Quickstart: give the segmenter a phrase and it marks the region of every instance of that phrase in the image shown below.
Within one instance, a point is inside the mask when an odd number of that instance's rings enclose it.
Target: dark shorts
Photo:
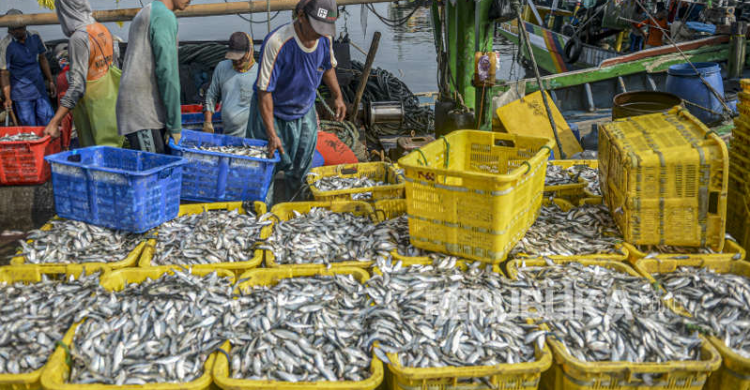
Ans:
[[[165,142],[166,129],[145,129],[126,135],[128,141],[131,149],[144,151],[153,153],[168,154],[170,150],[168,146]]]

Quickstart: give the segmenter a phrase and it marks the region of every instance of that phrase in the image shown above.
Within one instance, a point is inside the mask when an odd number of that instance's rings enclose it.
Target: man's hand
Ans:
[[[53,138],[58,138],[60,135],[59,123],[53,119],[46,127],[44,131],[44,134],[49,136]]]
[[[210,133],[214,133],[215,131],[212,122],[204,122],[203,127],[203,132]]]
[[[56,97],[57,95],[56,86],[53,80],[47,80],[47,87],[49,94],[50,97]]]
[[[174,140],[174,144],[177,145],[178,145],[181,139],[181,133],[173,133],[175,134],[170,134],[170,137]]]
[[[340,96],[335,99],[334,104],[334,108],[336,115],[335,121],[343,121],[345,118],[347,110],[344,102],[342,97]]]
[[[5,99],[4,104],[5,111],[6,110],[10,110],[12,109],[12,105],[13,103],[11,99]]]
[[[268,158],[273,158],[274,154],[275,151],[278,150],[280,154],[284,154],[285,152],[283,148],[282,142],[278,136],[274,134],[274,135],[269,137],[268,144]]]

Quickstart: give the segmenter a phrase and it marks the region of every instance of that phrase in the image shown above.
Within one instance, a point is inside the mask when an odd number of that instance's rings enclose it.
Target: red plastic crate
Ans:
[[[201,113],[203,110],[203,106],[200,104],[192,104],[188,105],[182,105],[181,108],[181,113]]]
[[[43,136],[44,127],[0,127],[0,137],[7,135],[12,135],[25,132],[32,132],[44,138],[34,141],[0,142],[0,185],[18,185],[41,184],[50,179],[50,165],[44,160],[45,156],[61,152],[61,145],[60,138],[53,139],[48,136]]]

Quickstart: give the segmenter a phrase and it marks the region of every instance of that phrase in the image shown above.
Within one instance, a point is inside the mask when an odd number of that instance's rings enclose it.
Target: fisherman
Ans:
[[[115,48],[113,36],[105,26],[96,22],[92,15],[92,10],[88,0],[55,0],[56,11],[64,34],[69,37],[68,52],[70,68],[67,74],[68,87],[66,93],[60,100],[60,105],[54,117],[47,126],[45,133],[57,138],[60,133],[60,125],[67,114],[72,111],[79,142],[82,147],[95,145],[104,146],[121,147],[124,139],[118,136],[116,123],[114,119],[117,92],[120,81],[121,71],[114,65],[115,57],[120,53]]]
[[[175,143],[179,143],[181,132],[181,104],[177,38],[178,24],[173,10],[184,10],[189,4],[191,0],[156,0],[142,8],[131,22],[128,47],[123,66],[125,70],[123,75],[117,103],[117,121],[119,133],[127,137],[132,149],[165,154],[168,150],[168,137],[172,138]]]
[[[234,136],[244,137],[246,132],[250,110],[251,101],[254,94],[253,85],[257,79],[258,67],[253,57],[253,45],[251,37],[245,32],[235,32],[230,37],[226,59],[218,64],[215,69],[210,86],[206,94],[203,131],[213,133],[214,129],[211,118],[216,111],[216,104],[220,101],[222,105],[222,121],[224,134]]]
[[[0,42],[0,84],[2,88],[4,99],[4,106],[7,112],[12,110],[14,102],[20,126],[45,126],[54,115],[54,110],[50,102],[48,94],[54,96],[55,92],[55,86],[48,61],[45,55],[46,49],[43,41],[38,32],[34,31],[27,31],[26,26],[22,24],[16,24],[8,28],[8,33]],[[5,15],[22,15],[21,10],[11,9]]]
[[[663,45],[663,33],[668,29],[667,12],[664,2],[658,2],[656,5],[656,13],[653,18],[656,22],[656,23],[649,17],[635,26],[640,29],[645,26],[649,26],[645,46],[646,49]]]
[[[301,188],[304,178],[311,168],[313,155],[316,147],[318,128],[314,103],[321,80],[327,85],[334,99],[333,107],[338,121],[343,120],[346,110],[335,72],[336,62],[333,52],[332,38],[335,34],[335,22],[337,18],[337,6],[335,0],[300,0],[294,11],[295,21],[278,27],[266,37],[261,48],[260,68],[250,111],[251,115],[248,125],[248,137],[267,140],[270,158],[277,150],[281,155],[281,163],[276,167],[285,172],[285,183],[289,193],[294,194]],[[267,200],[271,203],[273,188],[269,188]]]

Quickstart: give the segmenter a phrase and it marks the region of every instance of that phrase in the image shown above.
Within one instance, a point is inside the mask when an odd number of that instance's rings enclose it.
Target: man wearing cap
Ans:
[[[205,118],[203,130],[210,133],[214,132],[212,117],[216,110],[216,104],[221,101],[222,107],[222,115],[223,133],[227,135],[244,137],[246,133],[251,101],[254,94],[253,85],[257,78],[258,66],[253,59],[253,45],[250,36],[243,32],[236,32],[231,35],[228,46],[227,59],[219,63],[216,67],[204,102]]]
[[[27,30],[25,25],[18,24],[8,28],[8,33],[0,42],[0,83],[3,93],[5,110],[11,110],[14,104],[20,126],[45,126],[55,114],[47,94],[55,94],[55,86],[48,62],[45,55],[46,49],[43,41],[38,32]],[[22,15],[21,10],[11,9],[5,15]]]
[[[305,176],[310,170],[317,141],[317,123],[314,103],[321,80],[327,85],[333,97],[336,120],[343,120],[346,110],[335,72],[336,61],[333,52],[332,37],[335,33],[335,23],[337,16],[337,7],[334,0],[300,0],[295,10],[296,21],[279,27],[266,37],[261,48],[261,62],[251,110],[251,119],[248,126],[248,135],[253,138],[268,140],[269,158],[277,149],[281,155],[281,162],[276,166],[285,172],[285,183],[290,194],[296,193],[302,185]],[[268,200],[272,200],[272,190],[269,190]]]
[[[191,0],[155,0],[141,9],[131,23],[129,31],[129,41],[123,66],[124,70],[118,95],[116,114],[119,134],[126,136],[132,149],[158,153],[166,153],[168,138],[172,138],[175,143],[179,142],[181,134],[181,107],[178,50],[177,41],[178,25],[174,10],[185,10]]]

